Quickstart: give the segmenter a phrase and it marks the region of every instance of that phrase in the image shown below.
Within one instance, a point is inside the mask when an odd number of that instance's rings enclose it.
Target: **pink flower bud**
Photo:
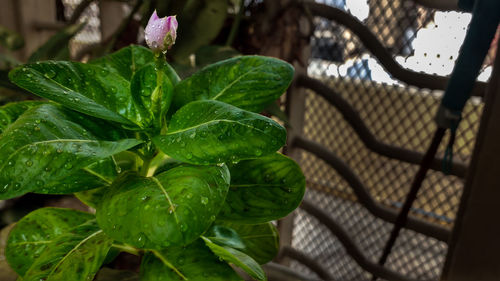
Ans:
[[[166,52],[175,43],[176,37],[176,32],[178,25],[178,23],[175,16],[170,16],[162,18],[158,17],[156,10],[155,10],[150,19],[145,29],[145,39],[148,46],[155,52]]]

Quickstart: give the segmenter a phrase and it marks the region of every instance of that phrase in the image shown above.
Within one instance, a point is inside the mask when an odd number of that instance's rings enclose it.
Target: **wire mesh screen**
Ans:
[[[378,141],[424,153],[430,143],[435,127],[433,119],[443,91],[432,91],[409,86],[393,78],[363,45],[356,35],[347,28],[328,20],[315,18],[316,29],[311,43],[312,51],[308,74],[321,80],[342,97],[353,107]],[[372,0],[320,1],[344,10],[362,21],[401,65],[416,71],[442,75],[450,74],[471,15],[454,12],[445,13],[432,10],[407,1]],[[359,178],[374,199],[385,206],[399,211],[419,166],[382,156],[368,149],[354,130],[344,119],[338,110],[317,94],[308,91],[306,101],[304,136],[324,146],[341,158]],[[376,217],[360,203],[347,182],[327,164],[310,153],[303,151],[300,162],[307,179],[306,198],[325,211],[342,226],[368,259],[377,262],[393,225]],[[324,265],[336,280],[370,280],[371,275],[360,267],[345,251],[341,243],[313,217],[302,211],[298,211],[295,221],[292,246],[306,253]],[[412,278],[423,280],[438,280],[447,250],[446,243],[405,228],[398,238],[392,252],[387,261],[386,267]],[[411,211],[411,215],[450,229],[455,219],[463,186],[463,179],[432,170],[427,175]],[[481,98],[472,98],[466,106],[454,146],[454,159],[469,164],[483,106]],[[488,79],[491,67],[485,66],[480,77],[483,81]],[[437,154],[442,157],[447,142],[445,138]],[[309,271],[299,264],[292,265]],[[432,40],[441,37],[437,42]]]
[[[78,57],[78,52],[82,51],[82,49],[100,42],[101,40],[100,20],[99,13],[99,5],[95,2],[89,4],[87,8],[83,11],[77,22],[79,23],[86,22],[85,27],[71,40],[70,45],[70,52],[72,57]],[[83,0],[62,0],[64,7],[64,15],[66,19],[70,19],[75,10],[82,1]]]

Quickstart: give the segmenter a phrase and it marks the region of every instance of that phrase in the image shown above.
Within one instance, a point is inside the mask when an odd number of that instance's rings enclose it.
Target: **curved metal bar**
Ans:
[[[339,173],[347,182],[353,190],[359,201],[367,210],[375,216],[388,222],[395,223],[398,215],[396,210],[383,206],[373,199],[362,182],[346,163],[330,151],[318,144],[302,137],[296,137],[293,141],[292,145],[303,149],[313,154],[327,163]],[[407,228],[442,241],[447,242],[450,235],[450,231],[443,227],[429,223],[421,219],[410,216],[408,219],[406,226]]]
[[[389,280],[408,281],[415,280],[383,267],[373,262],[364,256],[361,251],[351,239],[346,231],[326,214],[326,213],[306,200],[303,200],[300,208],[317,219],[330,230],[332,234],[336,236],[339,241],[341,242],[349,256],[353,258],[358,264],[361,267],[365,270],[381,278]]]
[[[301,252],[291,247],[287,246],[286,246],[281,249],[281,254],[297,261],[306,266],[313,271],[321,278],[325,280],[334,280],[333,276],[320,264],[310,257],[304,253]]]
[[[303,2],[313,15],[322,17],[336,22],[345,26],[351,30],[356,34],[363,44],[379,61],[386,70],[395,78],[408,84],[422,88],[445,90],[449,79],[445,77],[416,72],[403,68],[400,64],[395,61],[387,50],[380,42],[377,38],[366,26],[353,16],[337,8],[323,4],[311,2]],[[476,82],[472,92],[472,96],[483,96],[486,88],[486,83],[482,82]]]
[[[375,137],[364,123],[355,109],[337,93],[323,83],[316,79],[301,74],[297,76],[297,85],[310,89],[322,97],[338,110],[355,131],[367,148],[381,155],[394,159],[414,164],[419,164],[423,158],[423,154],[415,151],[386,144],[379,141]],[[461,162],[453,161],[450,174],[463,178],[464,178],[467,170],[467,166]],[[442,170],[442,158],[435,158],[431,165],[431,169],[438,171]]]

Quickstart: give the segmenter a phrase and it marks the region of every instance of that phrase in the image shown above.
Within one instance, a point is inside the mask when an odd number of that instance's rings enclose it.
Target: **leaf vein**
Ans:
[[[84,239],[81,241],[66,254],[56,265],[51,271],[48,275],[48,277],[50,277],[55,271],[64,261],[64,260],[80,247],[82,245],[90,239],[94,237],[103,232],[103,230],[99,230],[95,232],[88,236]],[[51,278],[47,278],[49,279]]]
[[[11,244],[14,246],[24,245],[31,244],[48,244],[52,242],[52,240],[46,241],[43,240],[39,241],[25,241]]]
[[[160,189],[165,196],[170,206],[169,208],[174,216],[177,226],[180,227],[179,222],[175,208],[175,207],[170,197],[166,191],[164,187],[158,179],[154,177],[150,177]]]
[[[1,171],[9,161],[9,160],[23,149],[29,146],[34,145],[50,143],[59,142],[100,142],[96,140],[89,140],[69,139],[54,139],[56,140],[52,140],[40,141],[26,144],[13,151],[1,167],[0,170]]]
[[[212,98],[212,100],[216,100],[222,95],[230,88],[236,83],[238,82],[244,77],[251,73],[256,71],[260,69],[266,65],[261,65],[259,66],[258,66],[249,70],[241,75],[236,79],[229,84],[217,94]]]
[[[165,265],[173,270],[184,280],[189,280],[173,265],[162,255],[157,251],[156,250],[152,250],[153,254],[162,261]]]
[[[103,175],[99,173],[89,169],[89,168],[86,167],[81,169],[83,170],[90,174],[95,176],[100,179],[104,181],[108,184],[110,185],[112,182],[111,180],[107,178]]]

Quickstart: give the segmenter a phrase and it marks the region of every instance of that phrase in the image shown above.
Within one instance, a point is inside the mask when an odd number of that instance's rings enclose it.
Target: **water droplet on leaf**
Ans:
[[[181,232],[183,232],[187,231],[188,228],[186,224],[181,224],[180,227]]]
[[[48,70],[50,71],[47,71],[44,75],[46,78],[51,79],[55,77],[56,76],[56,72],[52,70]]]
[[[105,76],[109,74],[109,71],[106,69],[101,69],[100,72],[101,75]]]
[[[140,232],[138,236],[137,241],[139,247],[143,247],[145,243],[146,237],[144,233]]]
[[[201,203],[204,205],[208,204],[209,199],[206,197],[201,197]]]

